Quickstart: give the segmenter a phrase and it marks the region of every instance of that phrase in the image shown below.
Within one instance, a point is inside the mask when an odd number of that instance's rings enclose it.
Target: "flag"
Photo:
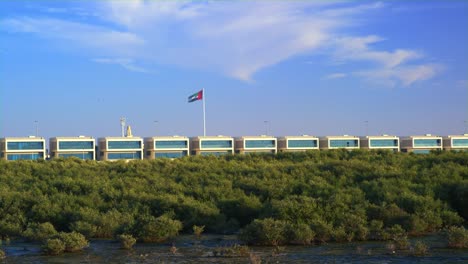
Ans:
[[[199,100],[202,100],[203,98],[203,90],[198,91],[197,93],[193,94],[192,95],[188,97],[188,101],[189,103],[192,102]]]

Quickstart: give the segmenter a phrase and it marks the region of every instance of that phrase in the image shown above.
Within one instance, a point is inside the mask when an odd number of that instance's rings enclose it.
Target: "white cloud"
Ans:
[[[50,13],[66,13],[69,11],[65,8],[61,8],[47,7],[49,8],[45,8],[44,11]]]
[[[136,1],[106,1],[100,2],[95,10],[90,10],[95,20],[93,24],[60,19],[46,18],[17,17],[0,20],[0,26],[14,31],[34,33],[42,37],[63,41],[78,48],[85,47],[98,59],[92,60],[98,63],[116,64],[132,71],[147,72],[144,68],[137,66],[143,64],[170,64],[190,68],[219,72],[240,80],[251,81],[254,74],[262,69],[271,66],[295,56],[306,54],[311,55],[321,52],[325,52],[338,62],[370,62],[376,65],[372,70],[365,69],[355,72],[352,76],[360,76],[368,80],[378,79],[407,86],[418,81],[426,80],[436,75],[440,68],[434,64],[414,63],[415,60],[423,59],[424,55],[419,51],[397,48],[392,51],[381,51],[373,49],[372,45],[385,40],[377,35],[363,36],[345,36],[337,34],[343,29],[350,26],[357,15],[386,7],[380,2],[360,5],[327,1]],[[341,72],[327,75],[328,79],[346,77]],[[88,10],[73,6],[68,9],[83,12]],[[51,11],[64,11],[59,9]]]
[[[398,78],[402,82],[404,86],[409,86],[415,82],[427,80],[435,76],[437,72],[441,71],[441,66],[434,64],[420,64],[422,65],[410,66],[401,67],[395,69],[395,78]]]
[[[385,40],[383,38],[373,35],[370,36],[362,37],[347,37],[336,39],[337,49],[335,56],[339,60],[365,60],[379,63],[386,67],[391,68],[411,60],[423,57],[419,52],[411,50],[398,49],[392,52],[372,50],[369,45]]]
[[[146,1],[135,0],[131,1],[105,1],[102,7],[105,11],[105,18],[111,21],[125,26],[131,29],[138,29],[142,27],[152,26],[156,23],[164,21],[183,20],[193,18],[199,15],[198,9],[202,8],[205,4],[193,4],[189,1]]]
[[[22,18],[11,18],[0,21],[0,25],[12,31],[32,33],[37,34],[41,37],[67,41],[67,44],[74,45],[85,46],[94,49],[96,49],[100,52],[107,53],[128,54],[135,50],[143,45],[145,41],[133,33],[114,30],[104,27],[74,22],[66,21],[58,19],[21,17]]]
[[[130,59],[118,58],[97,58],[92,60],[94,61],[94,62],[106,64],[114,64],[119,65],[123,67],[128,70],[136,72],[148,73],[149,71],[143,67],[137,66],[134,64],[134,60]]]
[[[464,79],[466,80],[460,80],[456,81],[456,83],[457,87],[464,88],[468,88],[468,80]]]
[[[366,4],[360,5],[352,7],[338,8],[326,10],[326,11],[322,13],[328,16],[339,17],[353,15],[357,14],[371,10],[383,8],[385,5],[381,2],[374,2],[376,3]]]
[[[330,74],[325,77],[325,79],[338,79],[343,78],[347,76],[347,74],[343,73],[332,73],[334,74]]]
[[[399,84],[405,86],[409,86],[417,82],[427,80],[435,76],[435,75],[443,70],[443,66],[436,64],[422,64],[418,65],[413,65],[403,66],[392,68],[384,68],[366,71],[356,72],[355,74],[363,77],[370,81],[388,86],[395,86]]]
[[[377,51],[370,46],[385,39],[375,35],[362,37],[344,37],[335,39],[336,49],[334,56],[334,60],[344,63],[351,61],[367,61],[373,63],[370,70],[354,71],[354,75],[363,77],[368,81],[389,86],[398,86],[396,85],[409,86],[420,81],[424,81],[430,79],[443,70],[443,65],[432,63],[414,62],[425,57],[421,52],[405,49],[397,49],[393,51]]]
[[[144,36],[153,45],[151,49],[153,55],[158,62],[174,64],[189,67],[220,71],[232,77],[247,81],[251,80],[252,75],[259,70],[277,63],[296,55],[316,49],[322,45],[329,36],[329,30],[336,26],[338,22],[321,17],[310,17],[302,11],[305,7],[317,5],[303,2],[224,2],[220,3],[212,2],[149,2],[135,1],[131,3],[121,2],[108,2],[103,8],[109,8],[111,12],[106,18]]]

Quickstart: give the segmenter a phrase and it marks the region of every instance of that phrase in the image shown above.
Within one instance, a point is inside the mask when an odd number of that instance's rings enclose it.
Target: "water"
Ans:
[[[170,250],[172,244],[147,244],[139,243],[131,250],[122,250],[118,242],[106,240],[92,240],[89,247],[81,252],[75,253],[68,253],[58,256],[48,256],[42,255],[40,244],[27,243],[20,241],[13,241],[9,244],[0,246],[6,253],[7,257],[0,262],[7,263],[250,263],[251,261],[248,254],[240,254],[228,255],[220,253],[224,249],[228,249],[239,243],[234,236],[204,235],[201,239],[197,239],[192,236],[181,236],[174,240],[174,244],[177,250],[174,254]],[[396,251],[393,255],[387,247],[388,242],[331,243],[321,245],[299,246],[288,246],[277,249],[270,247],[249,247],[253,257],[260,259],[262,263],[373,263],[377,264],[398,263],[468,263],[468,250],[457,250],[445,248],[445,243],[442,237],[436,235],[417,239],[422,240],[430,247],[427,256],[414,256],[411,250]]]

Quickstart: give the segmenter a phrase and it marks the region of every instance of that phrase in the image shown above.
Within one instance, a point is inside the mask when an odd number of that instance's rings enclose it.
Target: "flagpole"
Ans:
[[[203,122],[204,136],[206,136],[206,124],[205,109],[205,103],[206,97],[204,87],[202,90],[203,99],[202,97],[203,105]]]

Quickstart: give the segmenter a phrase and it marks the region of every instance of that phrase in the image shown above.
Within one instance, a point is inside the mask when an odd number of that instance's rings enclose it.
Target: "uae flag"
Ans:
[[[189,103],[192,102],[199,100],[202,100],[203,98],[203,90],[198,91],[197,93],[193,94],[192,95],[188,97],[188,101]]]

